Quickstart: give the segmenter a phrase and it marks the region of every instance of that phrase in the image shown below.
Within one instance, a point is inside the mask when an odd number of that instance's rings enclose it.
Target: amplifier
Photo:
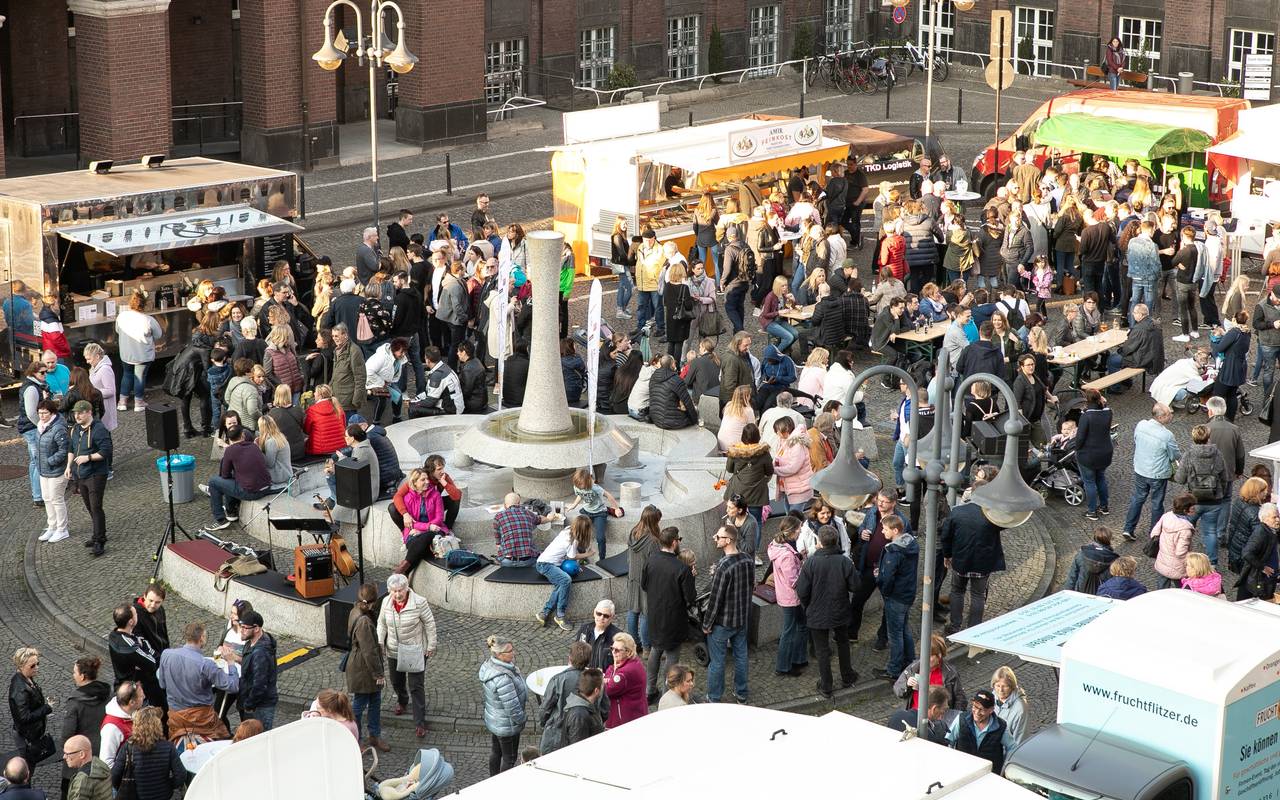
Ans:
[[[294,580],[295,588],[302,597],[309,599],[331,596],[334,592],[333,562],[328,546],[323,544],[297,546],[294,551]]]

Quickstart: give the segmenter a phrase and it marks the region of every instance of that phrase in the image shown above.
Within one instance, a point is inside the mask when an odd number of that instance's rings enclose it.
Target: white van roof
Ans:
[[[1186,696],[1203,698],[1216,704],[1234,700],[1271,683],[1274,678],[1259,679],[1265,664],[1275,665],[1280,656],[1280,617],[1252,607],[1187,591],[1162,590],[1149,592],[1116,605],[1070,637],[1063,647],[1063,663],[1093,665],[1110,671],[1122,664],[1124,673],[1142,677],[1143,681]]]
[[[883,800],[932,800],[945,796],[991,800],[1032,800],[1036,796],[990,773],[990,762],[918,739],[901,741],[901,735],[881,725],[837,712],[818,717],[731,704],[700,704],[654,713],[570,747],[561,749],[463,790],[456,795],[464,800],[491,798],[509,800],[514,791],[523,800],[561,800],[568,796],[665,800],[672,797],[831,795],[848,792],[849,778],[845,772],[803,768],[769,769],[769,765],[812,765],[816,753],[832,752],[833,743],[858,756],[858,762],[869,766],[857,778],[858,794]],[[986,790],[953,794],[980,783]],[[740,769],[746,763],[760,768]]]

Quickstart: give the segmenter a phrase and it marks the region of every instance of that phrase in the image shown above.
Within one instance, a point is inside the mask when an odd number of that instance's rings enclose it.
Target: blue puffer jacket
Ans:
[[[904,229],[903,234],[906,240],[906,260],[909,268],[915,270],[934,265],[939,257],[934,234],[935,227],[932,219],[924,213],[918,214],[907,214],[903,216]]]
[[[484,720],[486,728],[495,736],[504,737],[519,734],[525,725],[527,717],[526,709],[527,689],[525,680],[516,666],[492,657],[480,664],[478,676],[484,690]]]
[[[55,416],[49,425],[38,436],[38,469],[41,477],[50,478],[62,477],[66,469],[69,447],[69,436],[66,425],[61,417]]]
[[[769,343],[764,350],[761,371],[761,381],[782,386],[791,386],[797,379],[797,374],[794,362],[774,345]]]
[[[885,546],[881,556],[877,580],[882,596],[887,600],[894,600],[909,605],[914,602],[916,591],[919,545],[910,533],[903,533]]]

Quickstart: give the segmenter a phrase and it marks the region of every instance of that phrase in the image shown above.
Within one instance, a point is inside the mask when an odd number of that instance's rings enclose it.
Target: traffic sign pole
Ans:
[[[1000,142],[1001,98],[1004,79],[1005,45],[1005,19],[1002,15],[999,20],[1000,33],[997,75],[997,84],[995,90],[995,101],[994,124],[995,133],[994,160],[992,174],[997,174],[999,170]]]

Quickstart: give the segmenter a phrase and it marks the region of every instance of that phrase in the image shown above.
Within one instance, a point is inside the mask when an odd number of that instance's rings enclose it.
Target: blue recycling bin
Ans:
[[[169,477],[172,476],[173,495],[172,500],[176,505],[191,502],[194,495],[194,472],[196,460],[194,456],[183,454],[175,454],[171,456],[162,456],[155,461],[159,473],[162,490],[162,496],[165,502],[169,502]]]

